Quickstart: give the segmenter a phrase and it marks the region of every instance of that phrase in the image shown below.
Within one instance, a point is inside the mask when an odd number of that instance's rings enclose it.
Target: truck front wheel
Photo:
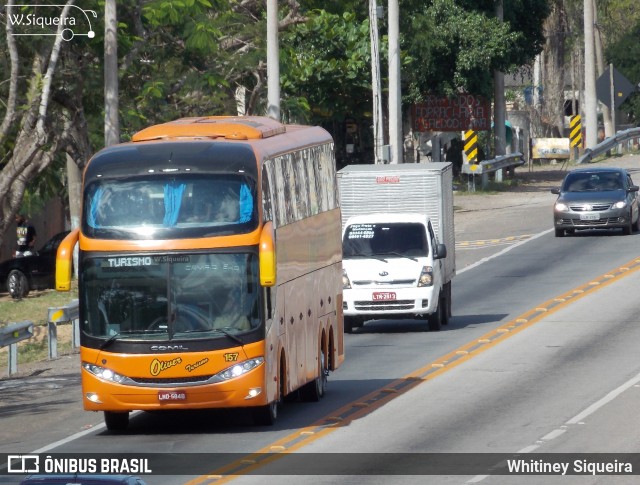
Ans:
[[[349,316],[344,315],[344,333],[352,333],[354,328],[360,327],[364,325],[364,321],[363,317]]]
[[[440,298],[435,312],[428,316],[428,326],[430,331],[440,331],[443,323],[444,317],[444,313],[446,310],[442,298]]]

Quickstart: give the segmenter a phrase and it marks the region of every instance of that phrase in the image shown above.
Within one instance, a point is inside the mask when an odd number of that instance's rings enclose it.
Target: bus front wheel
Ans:
[[[264,406],[252,408],[253,421],[256,425],[269,426],[275,424],[278,416],[278,409],[282,402],[285,391],[284,370],[284,355],[281,359],[278,382],[279,390],[278,395],[274,401]]]
[[[106,426],[109,431],[124,431],[128,427],[129,419],[129,412],[120,412],[104,411],[104,419]]]

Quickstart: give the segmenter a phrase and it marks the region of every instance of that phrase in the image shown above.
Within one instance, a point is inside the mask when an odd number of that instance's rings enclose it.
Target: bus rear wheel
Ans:
[[[326,367],[326,360],[324,352],[320,349],[318,361],[319,365],[318,372],[318,376],[312,381],[306,384],[300,389],[300,393],[302,400],[309,402],[316,402],[321,400],[324,396],[326,391],[328,371]]]
[[[120,412],[104,411],[104,419],[106,426],[109,431],[123,431],[127,429],[129,422],[129,412]]]

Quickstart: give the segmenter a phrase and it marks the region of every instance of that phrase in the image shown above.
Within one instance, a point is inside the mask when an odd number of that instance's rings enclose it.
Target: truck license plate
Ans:
[[[600,218],[599,214],[595,213],[596,214],[581,214],[580,217],[581,220],[599,220]]]
[[[396,300],[396,293],[394,292],[373,292],[372,299],[375,300]]]
[[[160,402],[182,401],[186,400],[186,391],[158,391],[158,398]]]

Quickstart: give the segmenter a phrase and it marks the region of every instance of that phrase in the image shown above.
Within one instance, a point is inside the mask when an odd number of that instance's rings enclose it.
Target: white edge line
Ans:
[[[518,242],[492,255],[482,259],[456,272],[456,274],[461,274],[491,260],[504,254],[519,246],[527,243],[545,235],[555,230],[552,228],[539,233],[534,235],[527,239]]]
[[[33,454],[43,453],[51,450],[70,442],[92,433],[106,428],[105,423],[101,423],[94,425],[90,428],[74,434],[63,439],[47,445],[31,452]],[[141,413],[143,411],[135,411],[130,413],[131,417]]]
[[[566,422],[566,424],[576,424],[582,421],[587,417],[592,414],[605,405],[610,402],[622,393],[639,382],[640,382],[640,373],[634,377],[609,393],[601,399],[594,403],[578,414]]]

